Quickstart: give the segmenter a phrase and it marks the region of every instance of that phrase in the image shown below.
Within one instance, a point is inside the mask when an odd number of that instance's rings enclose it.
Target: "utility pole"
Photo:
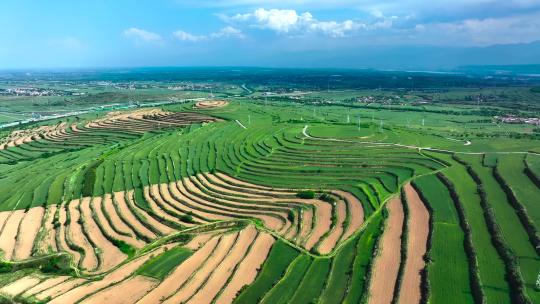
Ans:
[[[249,114],[248,117],[248,124],[251,124],[251,118]]]

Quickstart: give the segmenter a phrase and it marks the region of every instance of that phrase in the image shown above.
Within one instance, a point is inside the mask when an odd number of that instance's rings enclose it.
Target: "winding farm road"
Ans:
[[[411,145],[406,145],[394,143],[386,142],[355,141],[342,139],[330,138],[314,137],[308,134],[307,131],[309,125],[305,125],[303,129],[302,133],[306,138],[313,139],[331,141],[353,143],[364,144],[368,144],[386,146],[390,145],[412,149],[439,152],[454,153],[470,155],[481,155],[486,153],[507,154],[529,154],[540,155],[540,153],[531,151],[505,151],[471,152],[455,151],[451,150],[434,148],[428,147],[422,147]],[[469,145],[472,143],[468,140],[464,145]]]

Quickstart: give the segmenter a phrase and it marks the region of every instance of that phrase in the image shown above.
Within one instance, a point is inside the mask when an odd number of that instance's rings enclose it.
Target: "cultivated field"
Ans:
[[[510,144],[488,145],[485,141],[457,142],[441,130],[370,122],[350,121],[350,109],[337,107],[297,107],[285,103],[263,104],[231,100],[191,103],[125,111],[10,130],[0,141],[0,297],[7,302],[34,303],[443,303],[540,303],[540,292],[535,284],[540,266],[540,210],[537,202],[540,195],[540,155],[525,148],[519,151],[521,139],[504,139]],[[525,147],[538,147],[538,142],[530,138]]]

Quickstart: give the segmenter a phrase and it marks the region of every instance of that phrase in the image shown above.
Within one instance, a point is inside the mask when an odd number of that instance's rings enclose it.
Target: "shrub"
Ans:
[[[320,197],[320,199],[326,202],[331,203],[335,203],[336,201],[336,199],[332,196],[326,193],[323,193]]]
[[[134,247],[127,243],[121,240],[113,240],[113,244],[123,253],[131,257],[135,254],[136,250]]]
[[[296,196],[303,199],[311,199],[315,198],[315,192],[311,190],[305,190],[297,193]]]
[[[8,263],[3,262],[1,263],[0,264],[0,273],[9,273],[11,272],[13,267],[12,266],[12,265]]]
[[[290,209],[289,208],[287,215],[288,220],[292,222],[294,222],[295,218],[295,216],[294,212]]]

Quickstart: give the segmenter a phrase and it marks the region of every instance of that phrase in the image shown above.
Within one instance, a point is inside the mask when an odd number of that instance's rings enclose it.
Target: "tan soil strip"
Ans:
[[[71,220],[69,226],[68,233],[70,233],[70,239],[73,243],[77,245],[83,249],[85,254],[81,265],[83,269],[90,270],[95,270],[98,266],[98,261],[91,243],[87,240],[85,235],[84,235],[82,226],[79,224],[80,214],[78,208],[80,201],[78,200],[74,200],[69,203],[69,209]]]
[[[378,255],[375,259],[372,272],[371,280],[369,288],[369,302],[375,304],[389,304],[392,302],[394,290],[401,260],[401,239],[404,216],[403,207],[400,199],[397,197],[392,199],[388,202],[387,207],[389,214],[380,244],[378,250]]]
[[[116,203],[120,212],[121,212],[123,217],[141,234],[145,235],[147,237],[152,239],[156,238],[156,235],[139,222],[139,221],[131,211],[128,206],[125,200],[124,192],[114,192],[114,199],[113,203]]]
[[[148,224],[156,229],[163,235],[167,235],[172,233],[176,231],[175,230],[157,220],[151,216],[144,210],[136,205],[134,197],[134,192],[135,191],[131,190],[127,192],[127,199],[128,197],[127,203],[129,203],[132,207],[132,209],[134,209],[140,214],[141,214]]]
[[[268,228],[278,231],[289,228],[290,223],[287,221],[285,224],[277,218],[264,214],[268,214],[272,213],[274,214],[278,214],[285,218],[288,216],[285,212],[277,212],[265,211],[253,210],[230,207],[223,206],[223,208],[227,208],[233,212],[237,212],[258,218],[262,220]],[[206,201],[205,197],[208,197],[208,195],[204,193],[196,186],[192,182],[188,177],[183,179],[184,186],[192,192],[197,193],[201,199]],[[250,204],[241,203],[222,199],[215,198],[216,200],[238,205],[250,207]],[[217,204],[212,202],[208,201],[206,202],[211,205],[215,205]],[[257,214],[258,212],[263,214]]]
[[[174,183],[167,184],[163,183],[158,185],[160,193],[161,198],[167,207],[179,214],[188,214],[189,212],[188,208],[181,206],[180,202],[176,201],[171,194],[169,187],[174,187]],[[197,224],[184,222],[181,224],[187,227],[192,227],[205,222],[207,222],[203,220],[198,218],[192,218]]]
[[[19,146],[17,145],[21,145],[23,144],[25,139],[27,138],[25,137],[21,137],[19,138],[14,141],[14,145]]]
[[[176,223],[182,224],[178,218],[171,215],[164,211],[163,209],[168,210],[180,215],[177,211],[171,208],[167,208],[167,205],[160,196],[159,189],[158,185],[152,185],[151,187],[145,186],[143,192],[144,192],[144,196],[149,205],[154,213],[163,218]],[[149,194],[152,193],[152,196]]]
[[[59,235],[59,245],[57,242],[58,250],[62,250],[68,252],[73,258],[73,262],[77,265],[81,257],[80,253],[76,251],[70,249],[68,245],[67,246],[66,235],[66,225],[65,227],[67,213],[66,210],[65,205],[63,205],[58,208],[60,208],[59,215],[59,222],[60,224],[59,229],[57,232]]]
[[[82,215],[85,222],[85,228],[88,230],[87,233],[98,248],[102,257],[102,262],[99,269],[101,271],[107,271],[111,269],[115,266],[121,263],[121,262],[128,257],[124,254],[115,246],[108,240],[103,235],[100,229],[97,225],[93,218],[91,209],[90,208],[90,202],[91,198],[87,197],[82,199],[81,206]]]
[[[199,234],[193,238],[193,239],[183,246],[184,247],[189,249],[195,251],[199,249],[211,239],[214,235],[210,233],[206,233],[202,234]]]
[[[41,292],[52,287],[65,281],[69,279],[69,277],[67,276],[60,276],[58,277],[53,277],[42,282],[24,292],[23,297],[29,297],[33,295]]]
[[[219,108],[222,107],[226,106],[230,103],[228,101],[220,100],[216,101],[203,101],[197,102],[194,106],[194,108],[205,109]]]
[[[306,209],[302,209],[302,213],[301,217],[302,219],[299,236],[298,237],[296,241],[298,243],[303,243],[306,238],[308,237],[310,232],[311,232],[313,217],[313,210],[310,208]]]
[[[235,219],[232,217],[226,216],[218,214],[207,212],[202,211],[195,209],[183,204],[183,203],[176,200],[173,201],[177,203],[175,204],[181,205],[181,208],[192,212],[196,214],[209,220],[226,220]],[[169,186],[170,193],[171,193],[176,197],[185,201],[193,205],[199,205],[179,191],[176,183],[170,183]],[[204,211],[207,207],[201,207]],[[178,182],[178,185],[181,185],[181,182]]]
[[[156,256],[164,251],[164,247],[160,247],[159,249],[148,253],[131,261],[106,275],[102,280],[91,282],[75,288],[59,296],[49,303],[56,303],[60,304],[65,303],[73,303],[78,301],[84,297],[110,285],[115,284],[127,278],[148,260],[153,256]]]
[[[2,231],[6,220],[7,220],[12,212],[13,211],[4,211],[0,212],[0,235]]]
[[[272,190],[272,188],[270,187],[259,185],[254,184],[240,180],[228,175],[218,172],[214,174],[220,179],[224,181],[229,182],[234,185],[236,185],[245,186],[249,188],[253,188],[263,190]]]
[[[206,188],[205,192],[209,192],[211,197],[213,193],[216,193],[216,196],[225,196],[220,200],[232,202],[236,204],[244,206],[254,206],[254,202],[266,203],[265,206],[269,207],[268,202],[276,202],[280,203],[285,202],[293,202],[303,204],[305,204],[309,201],[295,198],[277,198],[271,195],[271,192],[266,192],[263,194],[257,196],[253,196],[249,194],[244,191],[240,191],[228,190],[228,192],[232,194],[226,194],[220,193],[215,190],[210,188],[207,183],[204,183],[195,178],[189,180],[194,186],[200,189]],[[277,203],[269,206],[271,207],[277,207],[290,209],[291,207],[285,205],[279,206]],[[278,213],[286,217],[286,211],[265,211],[267,212]],[[241,197],[246,195],[250,197]],[[245,200],[250,200],[246,203]]]
[[[335,205],[336,211],[337,216],[335,225],[332,230],[327,236],[320,244],[318,247],[318,251],[322,254],[327,254],[331,252],[334,248],[341,237],[343,233],[343,224],[346,218],[346,211],[347,213],[345,202],[338,200]]]
[[[29,209],[22,221],[20,227],[20,229],[14,253],[14,260],[21,260],[29,258],[38,232],[41,226],[43,216],[46,210],[42,207],[35,207]]]
[[[299,228],[298,223],[299,219],[300,221],[298,213],[295,213],[295,218],[293,223],[291,223],[292,225],[288,231],[283,237],[289,240],[293,240],[297,237],[299,233]]]
[[[232,250],[222,262],[217,267],[201,289],[189,300],[189,303],[204,304],[209,304],[224,286],[236,266],[244,257],[249,247],[253,242],[258,233],[256,228],[251,225],[239,232],[239,236]]]
[[[106,218],[102,211],[101,207],[102,203],[102,199],[100,197],[96,197],[91,201],[93,212],[94,210],[96,217],[97,215],[97,220],[101,226],[112,238],[123,241],[137,248],[142,248],[145,244],[144,242],[135,238],[134,236],[128,237],[124,235],[121,235],[112,229],[109,222]]]
[[[265,233],[261,233],[253,245],[249,253],[241,263],[229,284],[225,287],[221,295],[217,299],[215,303],[218,304],[232,303],[238,292],[243,286],[251,284],[255,279],[262,265],[266,259],[271,248],[275,240],[272,235]]]
[[[38,284],[40,281],[38,278],[30,276],[26,276],[22,278],[15,281],[0,289],[0,293],[9,295],[9,296],[13,297],[17,295],[22,293],[27,290]]]
[[[145,295],[157,285],[158,285],[159,281],[143,276],[136,276],[99,292],[79,303],[92,303],[125,304],[130,304],[134,303]]]
[[[155,186],[160,188],[153,191],[160,191],[155,193],[157,194],[155,195],[159,194],[163,202],[170,209],[179,214],[187,214],[185,213],[183,208],[178,208],[181,210],[179,210],[175,208],[178,204],[174,199],[169,191],[169,184],[163,183]],[[197,224],[181,222],[183,223],[181,224],[187,227],[192,227],[196,225]],[[198,221],[199,222],[201,221],[197,219],[193,219]]]
[[[274,198],[266,193],[266,197],[259,198],[259,197],[250,198],[251,200],[265,202],[274,202],[278,203],[283,202],[295,202],[303,204],[310,204],[316,206],[318,214],[317,217],[317,224],[307,244],[309,250],[320,238],[323,235],[330,229],[331,224],[331,212],[332,207],[327,203],[319,200],[304,200],[293,198],[289,199],[279,198]],[[342,235],[343,230],[342,223],[344,222],[346,215],[346,210],[345,205],[341,202],[341,214],[338,225],[331,234],[322,248],[323,252],[327,253],[331,251]],[[289,230],[290,222],[277,232],[284,234]],[[249,206],[249,203],[236,203],[240,205]],[[230,193],[241,194],[241,193],[234,191],[229,191]],[[329,208],[330,214],[322,214],[328,211]],[[359,220],[355,218],[355,226]],[[282,213],[278,213],[285,217],[287,216]],[[320,223],[321,227],[317,227]],[[320,217],[321,221],[318,221]]]
[[[265,186],[259,185],[254,184],[243,181],[222,173],[216,172],[215,177],[211,174],[207,174],[208,178],[214,182],[220,184],[218,183],[223,183],[227,182],[231,184],[229,186],[237,188],[241,186],[246,187],[252,191],[265,191],[265,194],[269,192],[274,194],[289,195],[293,195],[297,192],[291,190],[279,188],[273,188]]]
[[[404,187],[408,203],[409,214],[408,227],[409,235],[408,233],[407,256],[399,298],[399,303],[419,303],[421,295],[421,279],[420,272],[426,266],[423,258],[426,252],[427,241],[429,230],[429,214],[424,204],[414,189],[410,184],[406,184]]]
[[[200,182],[206,186],[221,192],[225,194],[227,194],[235,196],[240,194],[244,196],[256,198],[262,198],[269,197],[266,195],[249,193],[237,191],[233,190],[229,188],[222,187],[222,183],[216,182],[215,181],[220,179],[210,179],[212,180],[207,179],[205,175],[200,173],[196,175]],[[211,176],[211,173],[207,175]]]
[[[53,224],[54,216],[57,209],[57,205],[49,205],[46,211],[44,225],[42,228],[42,236],[38,244],[38,252],[44,254],[48,253],[52,250],[54,252],[58,251],[56,243],[56,231]]]
[[[364,221],[364,214],[362,205],[360,201],[352,194],[348,192],[337,190],[331,191],[341,197],[342,197],[346,200],[347,204],[348,211],[350,216],[350,219],[348,227],[347,226],[345,232],[343,235],[342,240],[346,240],[349,237],[360,228]]]
[[[180,303],[187,300],[204,282],[212,272],[223,260],[229,253],[230,250],[233,246],[236,240],[237,234],[228,234],[223,236],[218,246],[206,262],[194,275],[186,284],[182,286],[178,292],[164,302],[170,304],[175,303]]]
[[[322,236],[330,229],[331,225],[332,205],[328,203],[323,202],[316,200],[309,200],[314,202],[316,206],[316,210],[315,214],[316,218],[316,223],[314,228],[310,235],[306,241],[305,246],[306,249],[311,249]]]
[[[4,227],[0,236],[0,248],[4,253],[4,259],[8,260],[12,259],[14,249],[16,241],[16,238],[20,222],[23,218],[25,214],[24,210],[17,210],[12,212],[5,222]]]
[[[238,212],[242,210],[234,208],[223,206],[213,203],[201,198],[195,196],[188,192],[180,180],[177,184],[180,191],[195,204],[200,206],[203,209],[209,211],[215,211],[230,214],[241,214],[245,216],[250,216],[259,218],[263,220],[267,226],[273,229],[277,230],[281,229],[283,225],[282,222],[275,218],[269,216],[252,214],[252,211],[248,210],[244,210],[243,212]],[[214,206],[219,207],[223,207],[225,210],[214,208]],[[199,189],[194,189],[193,192],[200,193]],[[203,201],[206,205],[204,206],[199,203],[199,201]]]
[[[135,238],[134,232],[131,230],[129,226],[125,223],[124,222],[117,213],[115,208],[113,204],[115,204],[112,199],[112,198],[111,194],[106,194],[102,202],[104,207],[105,211],[110,219],[111,220],[111,224],[116,230],[121,232],[130,234]]]
[[[39,293],[35,296],[37,299],[42,301],[47,298],[53,298],[57,296],[62,295],[74,288],[86,282],[87,281],[86,279],[78,278],[73,278],[75,279],[68,280],[52,287],[40,293]]]
[[[159,303],[164,299],[174,294],[189,278],[210,256],[216,247],[219,239],[218,237],[214,237],[204,244],[204,246],[190,257],[174,270],[173,270],[169,276],[164,279],[160,285],[150,292],[137,303],[141,304],[145,303],[150,304]]]

